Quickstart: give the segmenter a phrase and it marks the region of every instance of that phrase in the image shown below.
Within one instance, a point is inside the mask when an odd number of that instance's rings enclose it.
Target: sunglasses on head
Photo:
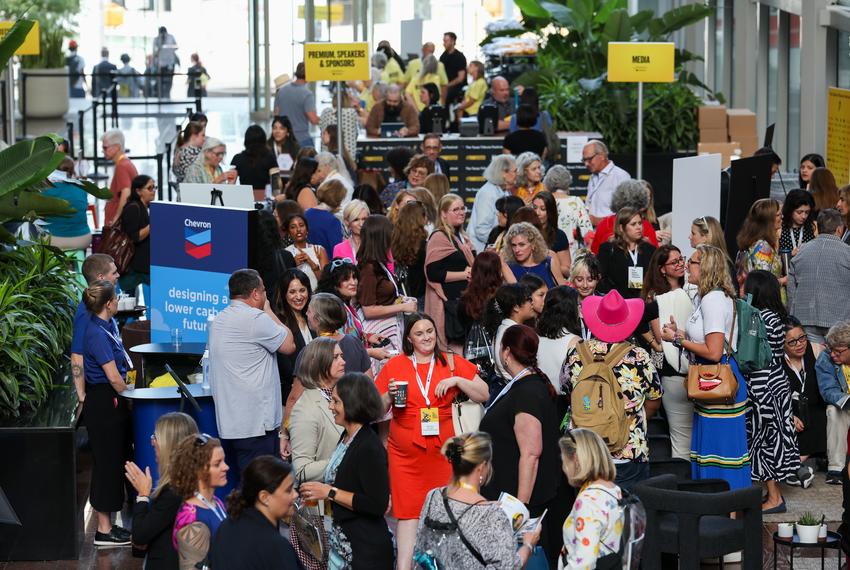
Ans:
[[[343,258],[334,259],[330,265],[332,271],[344,265],[355,265],[354,261],[350,258],[347,257]]]
[[[211,438],[209,434],[204,433],[200,433],[195,437],[194,444],[195,447],[203,447],[208,443]]]

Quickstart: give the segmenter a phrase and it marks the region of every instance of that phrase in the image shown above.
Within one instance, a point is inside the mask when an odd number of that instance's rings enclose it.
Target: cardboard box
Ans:
[[[699,141],[706,143],[724,143],[728,142],[728,133],[725,128],[719,129],[700,129]]]
[[[740,145],[741,151],[744,158],[753,156],[754,152],[760,147],[760,142],[759,137],[755,136],[749,137],[741,137],[733,141]]]
[[[747,109],[727,109],[727,129],[732,140],[737,140],[733,136],[745,136],[750,137],[756,135],[756,117],[755,113]]]
[[[721,167],[725,169],[730,166],[731,158],[735,153],[736,150],[740,150],[740,146],[738,142],[715,143],[704,143],[700,142],[698,145],[698,154],[721,154]]]
[[[727,129],[726,107],[721,105],[711,105],[709,106],[702,106],[698,108],[698,125],[700,130],[709,129]]]

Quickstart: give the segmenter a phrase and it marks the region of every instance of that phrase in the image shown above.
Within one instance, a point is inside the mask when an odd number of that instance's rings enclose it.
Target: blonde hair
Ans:
[[[371,213],[369,207],[364,201],[357,199],[353,199],[347,204],[343,210],[343,221],[350,223],[359,217],[362,212],[366,212],[367,216]]]
[[[460,477],[468,476],[481,464],[491,461],[493,452],[492,441],[489,434],[479,431],[474,431],[461,434],[446,440],[442,447],[441,452],[448,460],[452,468],[452,482],[456,483]],[[485,484],[491,479],[492,469],[490,469],[486,479]]]
[[[327,205],[330,209],[332,213],[336,213],[345,197],[347,192],[345,185],[339,179],[330,179],[322,183],[316,191],[316,197],[318,201]]]
[[[445,174],[439,173],[428,174],[423,183],[423,187],[429,190],[435,203],[439,203],[443,196],[444,196],[450,192],[450,183],[448,178]]]
[[[414,199],[418,198],[408,189],[401,189],[396,195],[389,208],[387,214],[389,221],[395,224],[399,211],[399,205],[404,197],[411,197]]]
[[[573,486],[578,487],[590,481],[601,480],[612,482],[616,479],[616,468],[606,445],[600,436],[588,429],[574,428],[559,440],[559,444],[563,460],[567,458],[576,462],[576,471],[570,478],[568,475],[569,483]]]
[[[539,230],[531,224],[527,222],[520,222],[511,225],[506,231],[503,238],[502,257],[506,263],[518,263],[514,256],[511,244],[512,239],[521,236],[526,237],[532,246],[532,260],[536,263],[540,263],[547,257],[548,247]]]
[[[702,297],[714,290],[720,289],[729,297],[733,299],[736,297],[729,272],[727,261],[728,258],[723,251],[717,247],[706,244],[701,244],[695,249],[701,253],[700,259],[698,293]]]
[[[408,190],[424,207],[428,221],[432,224],[436,224],[437,220],[437,216],[438,204],[435,200],[431,192],[426,188],[421,186],[408,189]],[[396,222],[398,218],[398,213],[397,211]]]
[[[172,471],[172,457],[173,449],[187,436],[199,433],[198,427],[193,417],[181,412],[169,412],[160,417],[156,422],[154,435],[159,451],[159,462],[158,466],[159,478],[156,489],[153,493],[154,498],[158,496],[164,488],[170,484]]]
[[[699,233],[707,239],[707,244],[714,246],[720,249],[724,254],[728,256],[728,251],[726,246],[724,233],[720,223],[716,218],[709,216],[704,216],[694,219],[691,225],[696,226]]]
[[[438,209],[438,213],[436,221],[436,228],[446,233],[447,236],[451,237],[455,235],[455,228],[446,223],[443,215],[448,213],[449,209],[457,202],[465,204],[462,197],[453,193],[448,193],[440,201]],[[464,239],[469,239],[461,225],[460,232]]]

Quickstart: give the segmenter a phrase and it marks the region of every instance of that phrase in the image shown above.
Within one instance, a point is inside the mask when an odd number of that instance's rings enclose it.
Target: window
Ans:
[[[800,142],[800,78],[801,70],[800,57],[801,35],[801,19],[798,15],[790,14],[789,19],[790,24],[789,28],[788,81],[788,142],[787,149],[788,155],[786,159],[789,164],[794,164],[801,155]],[[807,149],[803,152],[811,152],[811,149]]]
[[[767,90],[767,125],[776,122],[779,87],[778,78],[779,34],[785,30],[779,30],[779,9],[770,6],[769,10],[768,27]]]
[[[850,89],[850,33],[840,31],[836,34],[837,48],[836,52],[837,68],[837,86],[846,89]]]

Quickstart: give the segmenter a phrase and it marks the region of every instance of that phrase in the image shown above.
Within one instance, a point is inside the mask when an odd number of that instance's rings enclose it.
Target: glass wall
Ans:
[[[785,159],[789,165],[795,165],[801,155],[800,142],[800,76],[801,72],[800,57],[801,35],[801,18],[791,13],[789,21],[788,86],[788,110],[787,114],[788,124],[788,138],[787,151],[788,155]],[[802,152],[811,152],[811,149],[806,149]]]
[[[768,30],[768,47],[767,70],[767,119],[766,124],[775,123],[777,118],[777,110],[779,86],[778,77],[778,60],[779,53],[778,49],[779,39],[779,10],[773,7],[769,7]]]
[[[850,89],[850,33],[844,32],[838,32],[836,40],[837,42],[836,50],[837,72],[837,86],[846,89]]]

